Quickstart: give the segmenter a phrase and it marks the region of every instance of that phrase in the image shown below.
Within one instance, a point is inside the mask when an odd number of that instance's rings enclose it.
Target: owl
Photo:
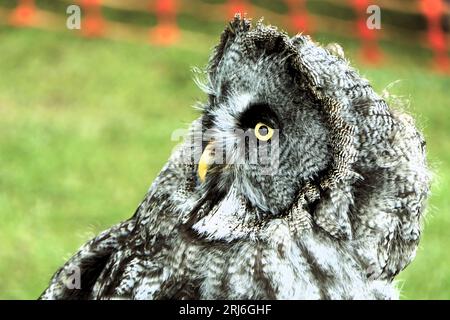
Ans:
[[[225,30],[209,61],[201,86],[207,97],[200,107],[201,112],[154,182],[133,216],[103,232],[88,242],[56,272],[40,299],[397,299],[398,292],[393,278],[414,259],[421,232],[424,207],[429,191],[430,176],[426,163],[425,142],[410,116],[389,106],[349,64],[338,47],[322,47],[303,34],[292,37],[261,21],[255,24],[237,15]]]

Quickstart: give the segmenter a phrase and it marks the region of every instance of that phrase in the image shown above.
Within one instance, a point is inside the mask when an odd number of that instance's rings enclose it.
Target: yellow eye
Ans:
[[[261,122],[259,122],[255,127],[255,135],[259,140],[263,141],[267,141],[271,139],[273,135],[274,131],[272,128],[265,124]]]

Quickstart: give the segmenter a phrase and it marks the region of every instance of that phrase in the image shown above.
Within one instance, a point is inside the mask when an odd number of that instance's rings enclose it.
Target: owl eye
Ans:
[[[263,141],[267,141],[271,139],[273,135],[274,131],[272,128],[265,124],[261,122],[260,122],[256,124],[255,129],[255,135],[259,140]]]

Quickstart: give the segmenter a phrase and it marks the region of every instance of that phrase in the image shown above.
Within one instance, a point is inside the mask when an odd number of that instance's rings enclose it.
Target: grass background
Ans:
[[[205,66],[212,47],[219,37],[220,28],[204,41],[183,45],[184,49],[155,47],[145,44],[82,39],[69,33],[53,33],[30,29],[14,29],[0,26],[0,299],[34,299],[42,292],[55,270],[83,243],[98,232],[131,215],[142,198],[151,182],[167,159],[175,143],[170,138],[173,129],[184,128],[198,115],[190,106],[204,98],[192,81],[191,66]],[[389,58],[382,67],[369,68],[358,63],[355,43],[327,35],[317,35],[316,40],[342,43],[349,57],[379,92],[395,80],[402,80],[390,90],[411,100],[408,111],[415,116],[428,141],[429,157],[435,176],[424,234],[416,260],[398,277],[404,299],[450,299],[450,215],[450,108],[449,100],[450,78],[431,73],[426,67],[431,53],[415,48],[405,48],[390,44],[382,44]]]

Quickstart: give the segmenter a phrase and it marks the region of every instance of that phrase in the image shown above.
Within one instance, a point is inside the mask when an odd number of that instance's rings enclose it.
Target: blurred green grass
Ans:
[[[212,46],[218,38],[218,34],[207,43],[192,43],[192,50],[176,48],[158,48],[143,44],[121,43],[104,40],[88,40],[62,33],[52,33],[29,29],[23,30],[0,28],[0,299],[35,299],[46,286],[52,274],[81,244],[100,231],[130,216],[144,195],[151,182],[167,159],[175,143],[170,139],[173,129],[185,128],[198,114],[191,107],[196,101],[204,98],[192,81],[191,66],[205,66]],[[391,91],[410,99],[409,112],[415,115],[428,140],[430,162],[435,173],[435,178],[424,235],[415,261],[399,277],[403,299],[450,299],[449,211],[450,207],[450,111],[449,99],[450,79],[428,72],[425,68],[427,53],[405,54],[394,45],[385,45],[392,58],[387,65],[375,68],[360,67],[361,73],[370,79],[378,92],[394,81],[401,80]],[[349,51],[351,57],[355,57],[355,44],[338,38]],[[326,35],[318,35],[320,41],[337,40]]]

